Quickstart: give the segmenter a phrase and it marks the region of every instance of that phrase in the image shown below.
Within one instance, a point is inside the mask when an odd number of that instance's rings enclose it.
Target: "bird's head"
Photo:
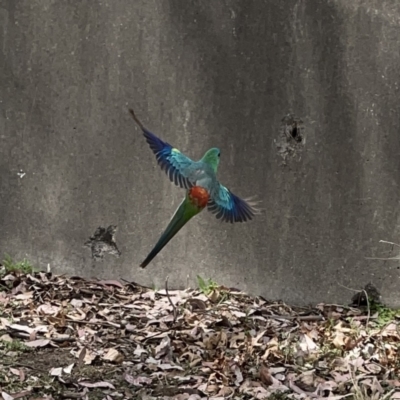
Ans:
[[[211,148],[206,152],[201,160],[205,163],[209,165],[213,168],[214,172],[217,172],[218,164],[219,166],[220,156],[220,150],[217,148]]]

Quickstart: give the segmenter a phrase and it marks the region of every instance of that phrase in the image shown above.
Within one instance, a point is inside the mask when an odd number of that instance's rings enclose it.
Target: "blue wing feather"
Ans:
[[[142,127],[143,133],[150,148],[156,156],[157,161],[161,168],[161,169],[165,171],[171,181],[182,188],[189,188],[193,185],[188,178],[189,168],[193,163],[193,161],[178,150],[174,148],[168,143],[163,141],[151,132],[146,129],[147,128]]]
[[[215,172],[207,163],[195,162],[190,159],[168,143],[163,141],[144,127],[135,115],[134,110],[130,109],[129,110],[133,118],[142,130],[148,144],[155,155],[158,163],[168,176],[170,180],[180,187],[188,189],[197,183],[208,190],[210,194],[210,199],[207,206],[210,211],[215,214],[217,218],[227,222],[244,222],[252,219],[257,211],[246,201],[233,194],[231,191],[219,183],[216,178]]]
[[[226,222],[244,222],[253,218],[255,211],[252,206],[242,199],[235,195],[228,189],[219,183],[218,186],[215,190],[211,192],[211,197],[208,204],[208,210],[217,215],[216,218]]]

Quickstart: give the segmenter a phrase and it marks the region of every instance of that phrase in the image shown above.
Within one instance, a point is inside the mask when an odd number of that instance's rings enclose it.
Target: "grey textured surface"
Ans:
[[[264,1],[112,0],[86,2],[41,0],[0,0],[0,252],[27,258],[44,269],[49,263],[55,272],[132,280],[161,287],[168,274],[170,286],[181,287],[194,282],[197,274],[258,294],[297,303],[328,301],[347,302],[353,294],[339,284],[358,289],[370,281],[382,292],[384,302],[400,306],[398,263],[364,259],[368,256],[386,256],[388,249],[379,240],[399,241],[400,160],[399,62],[400,3],[379,0],[295,1]],[[221,147],[220,180],[236,194],[244,197],[255,195],[262,201],[263,214],[250,223],[233,225],[220,223],[207,211],[194,218],[143,272],[138,266],[160,235],[184,193],[167,180],[126,110],[133,105],[139,117],[149,129],[195,159],[211,146]],[[303,119],[306,140],[301,152],[283,162],[274,141],[279,138],[281,119],[290,112]],[[119,225],[116,238],[122,257],[107,256],[103,262],[93,263],[85,243],[98,226]]]

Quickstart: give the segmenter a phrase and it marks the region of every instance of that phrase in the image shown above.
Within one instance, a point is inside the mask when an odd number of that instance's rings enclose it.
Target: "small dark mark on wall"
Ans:
[[[110,225],[108,228],[98,227],[95,232],[90,238],[84,245],[87,247],[91,248],[92,253],[92,257],[95,261],[99,261],[103,260],[105,254],[109,254],[120,258],[121,253],[118,248],[115,239],[115,234],[118,226]]]
[[[278,154],[280,154],[283,159],[283,164],[286,165],[288,158],[292,158],[297,155],[299,156],[305,143],[305,131],[302,119],[296,117],[292,114],[288,114],[283,117],[279,134],[278,138],[274,140],[276,146],[278,150]]]

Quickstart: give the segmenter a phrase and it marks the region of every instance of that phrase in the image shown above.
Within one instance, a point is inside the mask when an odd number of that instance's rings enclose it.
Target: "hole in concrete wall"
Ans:
[[[117,226],[111,225],[108,228],[98,227],[95,232],[90,238],[84,245],[90,248],[92,253],[92,257],[95,261],[99,261],[103,260],[105,254],[109,254],[118,257],[122,254],[121,253],[118,248],[115,240],[115,236],[117,228]]]
[[[283,163],[286,164],[286,160],[300,154],[305,143],[305,131],[303,121],[292,114],[288,114],[283,117],[280,130],[279,135],[277,139],[275,139],[275,144],[278,150],[278,154],[280,154],[283,159]]]
[[[373,302],[380,303],[381,301],[381,295],[377,288],[371,283],[368,283],[364,288],[364,289],[358,292],[352,297],[350,306],[358,307],[363,306],[368,306],[368,302],[375,301]],[[367,297],[368,295],[368,299],[367,301]]]
[[[301,142],[302,140],[301,130],[298,126],[297,123],[294,123],[294,125],[291,130],[290,133],[291,137],[297,142]]]

